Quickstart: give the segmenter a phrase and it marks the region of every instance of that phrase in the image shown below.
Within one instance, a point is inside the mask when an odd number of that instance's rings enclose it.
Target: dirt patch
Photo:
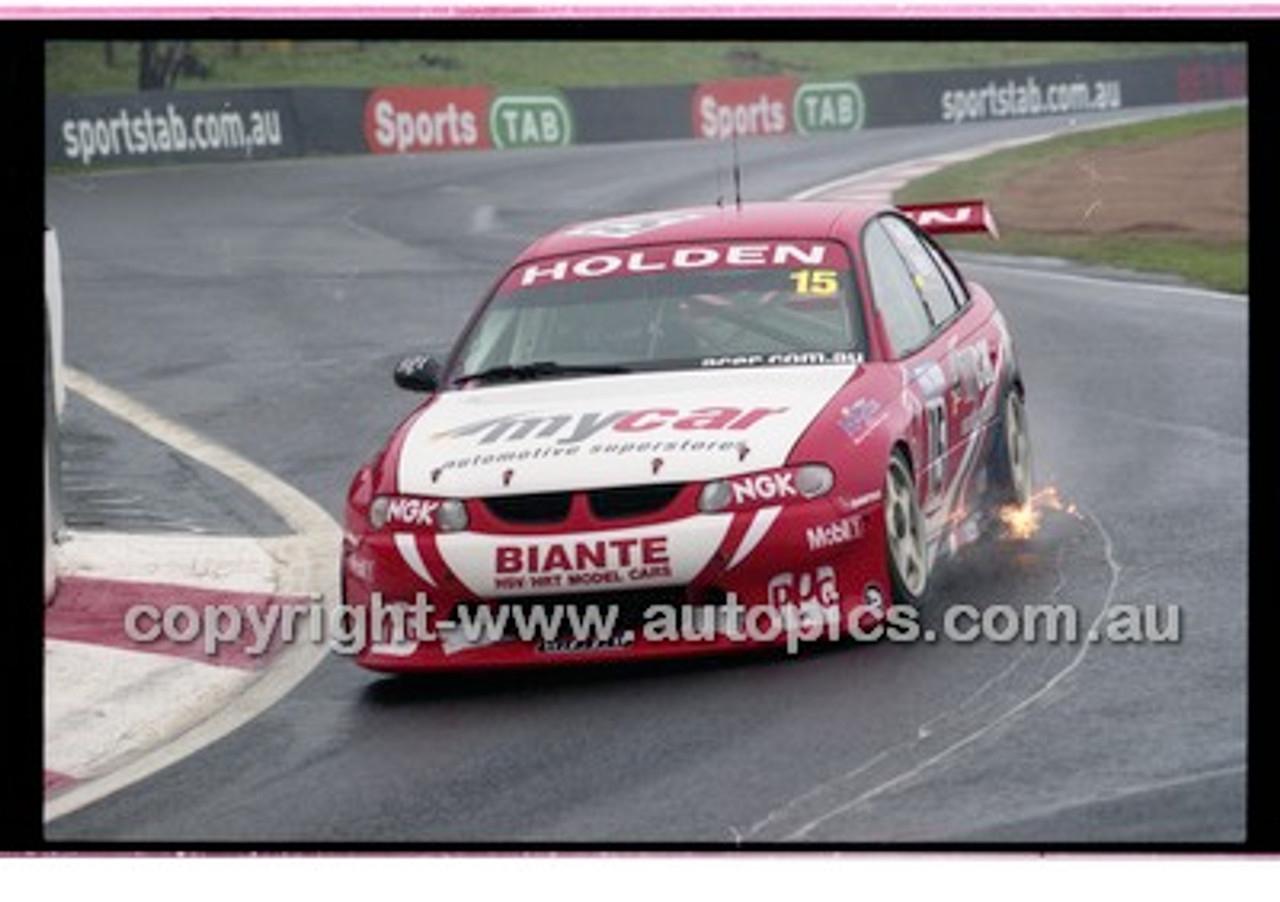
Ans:
[[[1248,229],[1247,131],[1243,128],[1218,130],[1184,138],[1083,151],[1006,180],[991,200],[1001,225],[1029,232],[1088,235],[1119,234],[1200,239],[1216,242],[1246,241]]]

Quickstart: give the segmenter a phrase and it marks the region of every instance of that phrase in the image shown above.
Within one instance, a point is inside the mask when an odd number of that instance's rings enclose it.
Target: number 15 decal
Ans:
[[[837,270],[801,270],[790,273],[790,277],[795,285],[796,294],[815,296],[829,296],[837,294],[839,290],[839,280]]]
[[[927,498],[936,498],[942,493],[945,480],[946,457],[948,448],[946,407],[945,398],[939,397],[925,401],[925,412],[927,431]]]

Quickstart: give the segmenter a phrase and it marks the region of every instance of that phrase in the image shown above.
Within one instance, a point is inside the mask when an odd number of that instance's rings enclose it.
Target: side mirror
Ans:
[[[394,371],[394,380],[396,385],[407,390],[426,393],[435,392],[439,387],[441,375],[441,365],[433,356],[420,354],[407,357],[398,362]]]

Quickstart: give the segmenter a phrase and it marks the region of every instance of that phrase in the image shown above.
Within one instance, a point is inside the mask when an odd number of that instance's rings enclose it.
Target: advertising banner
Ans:
[[[257,160],[296,156],[303,151],[289,91],[239,91],[235,92],[149,92],[127,95],[68,97],[51,97],[46,106],[46,163],[89,166],[109,163],[118,165],[229,160]]]
[[[411,86],[394,86],[375,89],[366,100],[363,125],[368,150],[373,153],[412,153],[472,149],[488,149],[494,146],[490,132],[488,112],[492,91],[487,87],[438,88]]]
[[[859,80],[867,103],[866,127],[939,123],[948,124],[1060,115],[1079,115],[1143,106],[1243,97],[1247,95],[1247,67],[1244,54],[1179,57],[1053,65],[869,75]]]
[[[692,100],[692,132],[694,137],[712,139],[784,135],[793,132],[792,109],[797,80],[789,77],[734,79],[706,82],[695,88]]]
[[[691,85],[501,91],[489,86],[394,85],[374,88],[164,92],[48,98],[46,105],[46,163],[73,167],[270,159],[318,154],[410,154],[465,150],[517,150],[602,142],[832,134],[877,127],[932,124],[947,125],[1060,115],[1078,116],[1142,106],[1247,97],[1247,58],[1244,52],[1029,66],[872,74],[853,79],[806,79],[788,76],[723,79]]]

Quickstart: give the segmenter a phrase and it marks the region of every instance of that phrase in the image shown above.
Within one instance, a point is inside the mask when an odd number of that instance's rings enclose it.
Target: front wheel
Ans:
[[[925,526],[911,470],[904,454],[896,448],[890,458],[886,476],[884,511],[888,561],[892,585],[893,603],[903,605],[914,605],[923,597],[928,585],[929,571],[925,538]]]

